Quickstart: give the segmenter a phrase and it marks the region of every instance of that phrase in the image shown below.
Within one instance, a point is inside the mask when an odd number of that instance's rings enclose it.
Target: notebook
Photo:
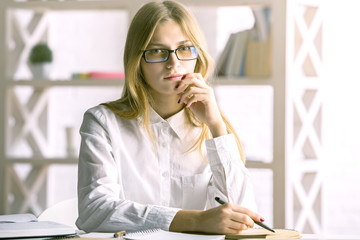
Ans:
[[[194,234],[182,233],[165,231],[160,229],[149,229],[151,230],[140,231],[136,232],[128,233],[124,236],[125,239],[130,240],[140,240],[144,239],[149,240],[190,240],[195,240],[193,239],[200,240],[221,240],[225,239],[225,235],[210,235]]]
[[[297,239],[301,238],[301,236],[299,232],[295,230],[283,229],[274,229],[275,233],[269,231],[265,229],[256,228],[252,228],[237,234],[228,234],[226,235],[226,239],[240,239],[253,238],[274,239]]]
[[[38,221],[34,215],[30,214],[13,214],[9,215],[0,215],[0,239],[6,239],[30,237],[53,237],[64,236],[62,237],[76,236],[76,230],[69,226],[55,222],[47,221]]]

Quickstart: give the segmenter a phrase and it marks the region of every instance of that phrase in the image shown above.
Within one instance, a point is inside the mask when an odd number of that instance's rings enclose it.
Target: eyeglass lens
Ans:
[[[198,53],[195,47],[193,46],[189,46],[191,47],[182,47],[172,51],[173,50],[163,49],[152,49],[144,51],[144,57],[147,62],[162,62],[167,61],[168,58],[171,52],[175,51],[176,57],[180,60],[192,60],[197,58],[198,57]]]

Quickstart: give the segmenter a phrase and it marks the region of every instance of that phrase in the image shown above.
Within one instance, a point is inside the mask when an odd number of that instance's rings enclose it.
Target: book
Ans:
[[[270,16],[271,18],[271,8],[269,7],[253,7],[252,10],[255,20],[255,24],[254,29],[257,31],[256,38],[251,40],[263,41],[267,41],[269,36],[271,21]]]
[[[124,79],[125,77],[125,76],[124,72],[106,72],[96,71],[93,71],[89,72],[83,72],[73,73],[72,75],[72,79],[117,79]]]
[[[0,215],[0,239],[26,238],[41,237],[65,237],[76,236],[76,230],[69,226],[55,222],[49,221],[38,221],[34,215],[30,214],[12,214],[8,215]]]
[[[248,40],[249,31],[247,29],[246,31],[242,31],[237,33],[236,36],[236,43],[234,46],[234,56],[231,61],[232,61],[232,65],[230,65],[231,67],[228,73],[229,76],[237,77],[240,76],[244,76],[245,70],[245,65],[246,51]]]
[[[246,58],[245,63],[245,75],[251,77],[268,77],[271,75],[272,61],[272,45],[270,15],[271,17],[271,8],[257,7],[252,9],[255,19],[255,23],[254,28],[250,30],[249,36],[249,40],[247,46]]]
[[[232,33],[229,38],[219,58],[217,62],[217,75],[222,76],[226,75],[226,67],[229,63],[229,56],[233,48],[234,42],[235,42],[236,34]]]
[[[3,223],[9,223],[26,222],[31,222],[38,221],[35,215],[26,213],[27,214],[16,214],[4,215],[0,215],[0,224]]]
[[[272,61],[272,40],[270,35],[267,41],[255,41],[249,40],[247,46],[247,50],[245,64],[245,75],[251,77],[268,77],[271,75]],[[271,35],[271,31],[269,34]]]
[[[248,40],[248,30],[231,34],[219,59],[217,64],[218,68],[217,74],[220,76],[227,76],[231,77],[244,76],[245,60],[246,52],[246,48]]]
[[[124,72],[90,72],[89,75],[90,78],[95,79],[121,79],[125,78],[125,76]]]
[[[225,235],[210,235],[196,234],[182,233],[165,231],[160,229],[151,229],[149,230],[126,233],[123,237],[128,240],[140,240],[144,239],[149,240],[181,240],[194,239],[199,240],[221,240],[225,239]]]
[[[251,228],[245,231],[244,231],[239,234],[228,234],[226,235],[226,239],[247,239],[252,238],[273,239],[300,239],[301,235],[298,231],[294,230],[284,229],[274,229],[275,233],[269,231],[265,229],[255,228]]]

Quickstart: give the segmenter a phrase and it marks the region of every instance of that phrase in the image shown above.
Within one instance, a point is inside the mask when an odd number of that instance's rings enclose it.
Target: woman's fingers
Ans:
[[[193,94],[188,100],[186,103],[185,101],[186,105],[185,107],[188,108],[194,103],[199,102],[197,101],[202,101],[204,98],[204,96],[200,94]]]
[[[185,103],[186,107],[190,107],[193,103],[198,102],[208,102],[211,97],[211,89],[205,82],[201,75],[202,74],[194,73],[191,74],[187,74],[183,80],[182,79],[177,88],[180,97],[178,103],[180,104]]]
[[[234,227],[233,225],[233,227],[230,227],[228,228],[234,230],[235,233],[239,233],[239,232],[247,230],[249,227],[248,225],[241,223],[237,222],[233,222]]]
[[[201,74],[197,73],[190,73],[192,74],[188,74],[184,75],[184,77],[179,83],[176,87],[176,89],[180,92],[184,92],[187,88],[187,87],[191,85],[204,88],[208,87],[208,86],[205,82]]]
[[[254,226],[254,221],[247,215],[243,213],[237,213],[233,219],[232,217],[232,221],[238,223],[240,225],[245,225],[247,230],[247,227],[253,228]],[[246,229],[241,229],[244,230]]]
[[[263,221],[261,216],[258,214],[248,209],[235,204],[231,204],[232,209],[237,212],[242,213],[249,217],[253,223],[253,220],[258,221]]]
[[[223,205],[225,207],[231,209],[231,216],[229,216],[232,222],[236,223],[238,226],[239,227],[241,228],[242,225],[245,225],[252,228],[254,226],[254,222],[252,219],[248,214],[251,211],[238,205],[233,204],[229,203],[227,203]],[[241,229],[239,230],[243,230],[245,229]]]
[[[193,103],[198,101],[202,101],[206,99],[206,95],[207,93],[204,89],[197,87],[193,86],[189,86],[187,90],[180,95],[179,101],[178,103],[180,104],[185,103],[186,105],[186,107],[188,107]]]
[[[239,231],[246,230],[248,227],[253,228],[254,226],[254,221],[263,221],[263,218],[258,214],[248,209],[235,204],[227,203],[222,205],[224,208],[223,215],[226,219],[226,217],[230,218],[231,222],[229,226],[229,228],[236,230],[241,230]]]

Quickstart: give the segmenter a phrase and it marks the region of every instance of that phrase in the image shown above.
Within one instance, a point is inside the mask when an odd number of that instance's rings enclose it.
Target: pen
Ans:
[[[122,231],[117,232],[114,234],[114,238],[123,238],[124,234],[125,236],[126,231],[124,230]]]
[[[264,223],[253,220],[256,224],[270,231],[275,233],[275,231],[269,227],[264,224]],[[216,197],[215,198],[215,199],[218,203],[223,204],[227,203],[221,199],[222,198]]]

